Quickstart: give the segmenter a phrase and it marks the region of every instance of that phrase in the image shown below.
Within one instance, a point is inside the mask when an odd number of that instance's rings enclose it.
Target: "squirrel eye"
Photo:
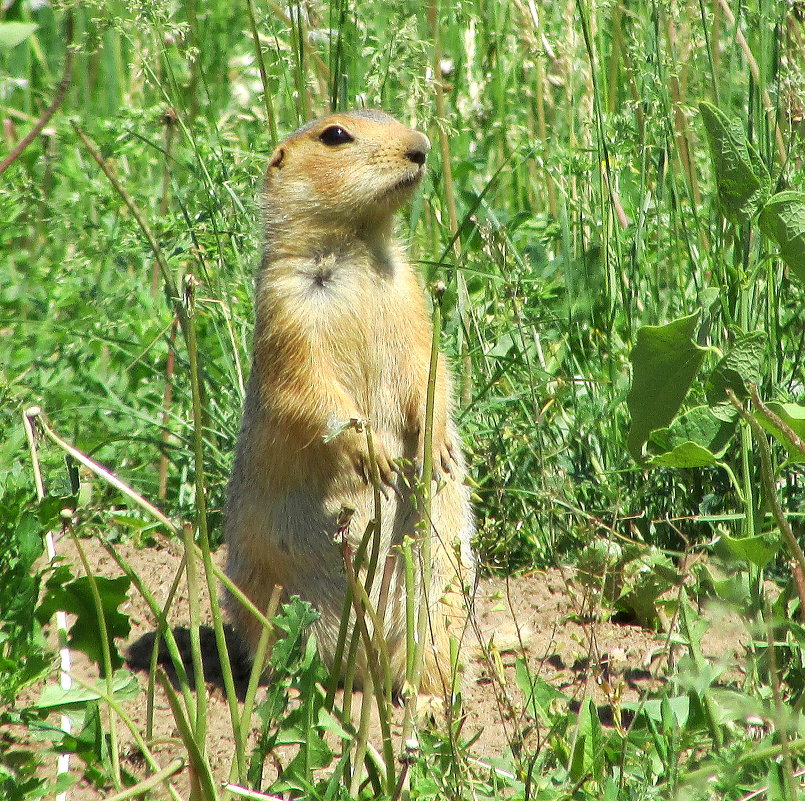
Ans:
[[[337,125],[333,125],[326,128],[319,136],[319,140],[326,145],[331,146],[336,146],[354,141],[354,138],[343,128]]]

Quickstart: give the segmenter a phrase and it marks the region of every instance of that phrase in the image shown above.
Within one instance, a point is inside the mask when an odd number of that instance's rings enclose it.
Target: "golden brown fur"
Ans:
[[[341,550],[335,540],[341,508],[355,509],[347,535],[354,550],[375,513],[366,434],[342,425],[354,419],[370,423],[381,481],[388,487],[382,499],[380,573],[390,547],[414,532],[419,517],[409,488],[422,461],[425,400],[433,332],[421,284],[392,235],[392,215],[407,201],[421,177],[429,144],[427,138],[377,111],[332,115],[294,132],[273,154],[264,184],[265,253],[256,283],[254,355],[226,508],[227,573],[263,611],[275,583],[311,602],[322,615],[314,626],[321,656],[332,662],[346,586]],[[474,564],[469,545],[473,527],[460,444],[451,416],[451,381],[441,356],[437,373],[434,423],[433,578],[428,592],[432,641],[427,649],[421,692],[443,695],[449,675],[449,636],[461,636],[465,619],[464,594],[474,581]],[[395,688],[401,689],[406,668],[402,560],[398,557],[385,614],[385,629]],[[254,650],[260,631],[259,624],[242,606],[229,600],[232,622]],[[365,675],[365,659],[360,659],[358,681]],[[376,604],[379,574],[371,596]]]

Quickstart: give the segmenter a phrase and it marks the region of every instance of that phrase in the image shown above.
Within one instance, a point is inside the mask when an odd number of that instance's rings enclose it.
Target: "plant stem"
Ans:
[[[206,732],[206,714],[207,710],[205,677],[200,640],[200,594],[197,577],[196,562],[193,546],[193,531],[191,523],[184,523],[183,528],[183,537],[185,545],[185,560],[190,620],[190,630],[191,656],[193,667],[197,704],[194,725],[194,737],[202,752],[205,750]]]
[[[459,351],[462,364],[459,395],[462,408],[469,406],[471,399],[473,379],[473,365],[469,354],[468,337],[471,327],[469,323],[470,303],[465,277],[459,266],[461,262],[461,254],[458,223],[450,146],[447,130],[447,115],[445,103],[444,79],[442,71],[442,53],[439,17],[440,5],[439,0],[428,0],[428,18],[433,46],[432,69],[433,69],[437,124],[445,201],[447,210],[449,233],[452,243],[457,285],[458,311],[461,324]]]
[[[254,7],[253,0],[246,0],[249,19],[250,30],[261,79],[267,121],[269,126],[270,139],[272,147],[276,147],[278,140],[277,126],[269,87],[267,74],[254,13]]]
[[[101,666],[107,689],[107,694],[111,697],[114,692],[109,636],[103,604],[97,582],[77,533],[70,526],[69,530],[85,572],[92,597],[99,629],[99,635],[102,659]],[[120,768],[119,749],[117,734],[116,716],[114,711],[110,706],[109,713],[109,726],[110,754],[112,766],[112,776],[116,789],[120,789],[122,785]]]
[[[23,424],[30,452],[38,505],[46,498],[36,443],[34,421],[41,413],[40,407],[30,407],[23,412]],[[56,610],[56,628],[59,647],[59,657],[60,661],[59,674],[61,689],[68,690],[72,687],[71,668],[71,655],[68,643],[68,629],[66,613],[62,610]],[[52,531],[48,530],[45,534],[45,543],[48,560],[51,565],[55,565],[56,555],[55,544]],[[56,774],[57,778],[69,772],[70,764],[70,753],[66,753],[58,755]],[[60,718],[60,728],[68,736],[72,730],[72,724],[69,715],[63,713]],[[66,801],[66,792],[57,794],[56,801]]]
[[[792,556],[798,564],[801,571],[805,576],[805,555],[794,534],[791,526],[779,502],[775,485],[770,451],[766,435],[755,417],[748,412],[739,401],[731,389],[727,389],[727,395],[741,417],[748,425],[757,442],[761,463],[761,476],[767,501],[770,505],[776,522],[786,542]]]
[[[237,698],[218,596],[209,542],[203,453],[203,422],[201,404],[201,387],[196,334],[195,293],[196,279],[188,274],[185,278],[184,300],[187,325],[187,340],[192,396],[195,469],[197,525],[199,545],[204,566],[213,619],[213,626],[235,744],[239,781],[245,780],[247,768],[242,742]]]
[[[73,46],[73,36],[74,24],[72,10],[67,10],[66,15],[66,49],[62,77],[51,102],[29,132],[17,145],[0,164],[0,176],[4,173],[8,168],[43,130],[64,101],[72,81],[72,73],[74,57]]]

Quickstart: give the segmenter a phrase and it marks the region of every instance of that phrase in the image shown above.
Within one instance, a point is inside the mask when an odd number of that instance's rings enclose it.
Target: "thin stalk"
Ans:
[[[373,646],[379,649],[385,644],[385,612],[387,607],[389,591],[393,575],[396,569],[398,558],[394,553],[388,553],[382,577],[377,607],[378,628],[375,632],[373,638]],[[384,677],[386,702],[391,706],[392,702],[393,683],[390,668]]]
[[[718,0],[727,20],[735,28],[735,37],[746,58],[750,72],[755,83],[761,91],[764,108],[766,114],[774,128],[777,154],[781,164],[786,162],[786,151],[781,129],[777,122],[775,108],[764,82],[761,78],[759,67],[746,39],[737,23],[734,15],[727,0]]]
[[[46,422],[39,407],[32,407],[26,412],[29,416],[36,417],[41,429],[51,441],[109,484],[117,489],[165,526],[173,534],[178,534],[179,530],[172,521],[168,518],[156,507],[148,501],[110,471],[90,458],[58,436]]]
[[[392,680],[386,640],[384,620],[385,602],[388,586],[385,595],[382,585],[379,592],[378,609],[373,613],[370,599],[376,576],[382,537],[382,503],[381,492],[382,486],[378,469],[371,427],[367,424],[366,429],[367,445],[373,477],[373,499],[374,515],[370,524],[372,528],[370,556],[361,590],[365,595],[364,609],[372,616],[373,627],[372,646],[381,655],[382,681],[377,693],[378,705],[378,716],[390,719],[391,693]],[[356,581],[361,567],[359,563],[356,567]],[[388,575],[384,570],[383,579]],[[364,697],[368,694],[364,691]],[[385,699],[382,703],[381,697]]]
[[[183,528],[183,537],[185,545],[185,560],[190,619],[190,634],[191,654],[197,703],[194,724],[194,737],[202,752],[205,750],[207,711],[205,678],[200,639],[200,594],[193,543],[193,529],[191,523],[184,523]]]
[[[302,36],[301,41],[297,39],[293,44],[299,43],[310,62],[314,65],[319,86],[319,91],[323,96],[327,95],[331,77],[330,71],[327,65],[318,53],[314,50],[308,37]],[[268,0],[266,4],[273,14],[279,18],[293,33],[295,24],[293,11],[290,7]]]
[[[165,615],[141,577],[116,550],[113,544],[104,537],[100,537],[101,543],[123,572],[130,580],[148,606],[158,623],[158,632],[164,636],[166,647],[176,674],[186,711],[189,718],[194,719],[196,715],[195,709],[196,705],[190,690],[189,681],[181,654],[172,629],[169,625]]]
[[[766,641],[769,660],[768,668],[770,682],[777,720],[775,727],[780,738],[782,763],[786,801],[795,801],[799,798],[794,783],[794,771],[790,752],[788,747],[790,723],[784,707],[780,686],[773,630],[771,604],[767,595],[765,602]]]
[[[305,78],[305,58],[306,54],[305,45],[306,38],[303,24],[301,0],[292,0],[289,6],[289,13],[291,28],[291,45],[294,56],[294,80],[296,92],[297,114],[302,121],[309,121],[312,115],[309,92],[307,90]]]
[[[690,653],[698,672],[703,675],[705,669],[705,661],[698,643],[693,635],[688,618],[688,602],[687,595],[682,588],[680,592],[679,617],[681,630],[686,639]],[[703,707],[707,724],[713,744],[714,750],[718,755],[723,746],[723,737],[717,721],[717,717],[714,705],[708,693],[701,694],[700,700]]]
[[[805,443],[793,429],[775,413],[770,410],[760,398],[757,392],[757,387],[750,384],[750,395],[752,399],[753,405],[757,408],[758,412],[780,431],[788,440],[796,448],[805,456]]]
[[[380,665],[383,669],[384,675],[388,675],[390,671],[390,663],[386,641],[382,634],[378,637],[378,632],[382,631],[382,621],[373,606],[370,598],[364,586],[360,584],[352,561],[349,557],[348,545],[346,547],[345,559],[347,560],[346,567],[347,577],[352,587],[353,606],[360,609],[362,619],[365,627],[365,619],[367,615],[372,625],[374,636],[370,638],[370,643],[377,644],[377,649],[370,648],[373,660],[378,655]],[[380,691],[387,685],[382,681],[377,687]],[[379,709],[380,715],[387,714],[387,709]]]
[[[359,724],[354,743],[355,753],[352,776],[349,787],[349,795],[354,798],[358,798],[363,771],[363,764],[366,754],[369,735],[369,726],[371,718],[371,710],[374,691],[371,675],[367,675],[364,682]]]
[[[199,107],[198,88],[200,77],[201,63],[200,54],[205,51],[199,35],[199,20],[196,0],[186,0],[186,16],[190,37],[190,45],[196,49],[199,55],[192,59],[190,63],[190,74],[186,94],[190,100],[188,112],[191,120],[197,116]]]
[[[242,742],[237,698],[218,596],[209,543],[203,456],[203,423],[201,403],[201,390],[195,320],[195,278],[191,275],[186,275],[184,301],[186,305],[187,339],[192,397],[196,492],[197,525],[199,545],[204,566],[213,619],[213,626],[233,733],[240,781],[246,777],[246,762]]]
[[[264,627],[259,638],[244,700],[241,722],[242,747],[245,753],[248,737],[249,725],[259,682],[265,667],[267,658],[277,634],[272,628]],[[282,596],[282,589],[281,585],[274,585],[265,616],[271,619],[276,615]]]
[[[674,117],[674,128],[678,154],[693,200],[694,208],[701,207],[701,195],[690,142],[690,136],[686,118],[683,112],[683,107],[685,103],[679,75],[673,72],[669,77],[669,86],[671,94],[671,101]],[[668,44],[675,64],[679,62],[676,56],[676,47],[677,41],[675,20],[669,15],[666,20]]]
[[[173,378],[175,366],[175,349],[176,331],[178,324],[178,318],[174,316],[169,336],[168,349],[165,372],[165,388],[163,396],[161,440],[163,451],[160,456],[159,473],[158,498],[162,501],[167,497],[167,485],[169,461],[167,452],[167,448],[170,438],[170,431],[168,427],[173,390]]]
[[[255,652],[243,705],[241,717],[241,726],[242,748],[245,754],[247,746],[251,720],[257,691],[260,679],[263,674],[267,659],[276,637],[276,633],[272,627],[263,627],[258,642]],[[266,610],[266,616],[271,619],[276,615],[282,596],[283,588],[279,585],[275,585]],[[229,773],[229,784],[224,787],[224,798],[228,797],[232,792],[229,788],[235,780],[237,768],[237,760],[233,758]]]
[[[146,693],[146,739],[151,740],[153,736],[154,708],[155,680],[155,674],[159,659],[159,648],[161,640],[165,635],[168,619],[168,613],[179,586],[180,581],[185,569],[185,555],[183,554],[179,567],[176,572],[164,604],[162,608],[162,615],[158,620],[152,651],[149,663],[149,669]]]
[[[75,531],[70,527],[69,531],[86,575],[92,597],[98,624],[102,659],[101,664],[108,695],[112,696],[114,692],[113,681],[113,673],[109,643],[109,635],[103,605],[96,578],[89,563],[84,549]],[[112,778],[117,790],[122,786],[120,767],[119,746],[117,734],[116,714],[110,706],[109,711],[109,732],[110,754],[112,769]]]
[[[796,561],[805,576],[805,555],[794,534],[791,526],[779,502],[774,479],[774,472],[772,466],[771,453],[765,433],[755,417],[748,412],[738,400],[733,391],[728,388],[727,393],[730,401],[751,430],[750,435],[754,434],[758,447],[761,463],[761,476],[767,501],[770,505],[772,513],[792,556]]]
[[[132,214],[146,239],[157,262],[164,282],[173,301],[183,332],[187,337],[187,324],[186,313],[180,301],[180,296],[169,267],[163,255],[156,238],[144,215],[131,196],[116,176],[111,166],[104,158],[95,144],[74,121],[70,123],[87,150],[102,170]]]
[[[191,799],[197,798],[206,801],[217,801],[218,795],[216,783],[213,778],[209,764],[194,739],[192,729],[184,712],[178,701],[178,697],[163,669],[158,668],[156,678],[166,695],[181,739],[187,751],[193,769],[192,778],[198,783],[191,791]],[[197,788],[201,792],[194,792]]]
[[[429,631],[429,594],[431,583],[432,553],[432,519],[431,514],[432,500],[433,458],[433,420],[435,404],[435,390],[439,353],[439,341],[441,333],[441,304],[445,288],[443,282],[438,282],[433,294],[432,337],[424,425],[424,446],[422,476],[422,496],[421,501],[423,526],[419,546],[420,580],[418,590],[419,606],[417,610],[416,641],[409,694],[406,700],[406,710],[403,739],[407,740],[412,734],[416,703],[424,662],[425,649]]]
[[[66,43],[65,58],[61,80],[55,91],[53,99],[29,132],[6,157],[0,164],[0,176],[4,173],[8,167],[18,159],[21,154],[43,130],[64,101],[71,84],[74,58],[73,41],[74,22],[72,11],[68,10],[65,17],[66,37]]]
[[[133,740],[148,766],[156,774],[165,774],[165,769],[161,769],[145,741],[142,737],[138,727],[113,695],[105,694],[101,688],[75,676],[76,684],[93,693],[97,693],[104,702],[115,712],[132,735]],[[175,801],[181,801],[181,798],[168,780],[172,774],[164,775],[161,781]]]
[[[450,236],[452,241],[457,286],[458,312],[461,323],[458,347],[462,365],[459,394],[462,408],[468,407],[471,401],[473,369],[467,338],[471,327],[469,322],[470,302],[464,274],[459,268],[461,261],[461,252],[459,240],[459,231],[450,145],[446,127],[447,114],[446,109],[444,79],[442,71],[442,51],[439,18],[440,0],[429,0],[427,14],[431,34],[433,55],[432,60],[438,138],[441,158],[442,176]]]
[[[253,39],[254,49],[260,73],[267,121],[269,126],[270,139],[272,148],[276,146],[278,141],[278,137],[276,121],[269,87],[267,74],[255,18],[253,0],[246,0],[249,19],[250,31]]]
[[[415,596],[416,592],[413,549],[415,540],[411,537],[405,536],[400,546],[404,567],[405,597],[406,627],[406,680],[409,685],[413,685],[413,672],[416,647],[416,615]]]
[[[107,797],[105,801],[127,801],[132,798],[139,797],[146,797],[146,794],[161,784],[166,783],[168,779],[182,770],[186,764],[184,759],[177,757],[171,761],[168,765],[140,782],[115,795]]]
[[[332,712],[335,696],[342,673],[343,658],[348,634],[349,622],[352,607],[351,586],[347,581],[339,629],[325,702],[325,710]],[[339,513],[335,542],[343,542],[347,536],[350,523],[355,510],[344,506]],[[354,672],[354,659],[350,659],[343,673],[344,679],[344,704],[347,708],[346,717],[349,717],[349,709],[352,682],[351,667]],[[362,559],[372,529],[370,523],[358,548],[355,556],[356,564]]]
[[[556,189],[547,167],[548,153],[548,137],[546,117],[546,99],[548,82],[546,78],[544,32],[542,21],[542,14],[545,10],[544,5],[541,12],[537,7],[535,0],[527,0],[528,4],[529,16],[534,27],[535,49],[534,57],[535,69],[535,85],[537,136],[540,142],[541,170],[542,181],[548,192],[548,208],[553,219],[557,217]]]
[[[45,499],[45,491],[38,454],[33,421],[40,413],[39,407],[31,407],[23,412],[23,424],[29,448],[34,476],[38,505]],[[59,671],[60,685],[63,690],[68,690],[72,687],[71,668],[71,655],[68,643],[68,630],[66,613],[62,610],[56,610],[56,626],[59,649],[60,666]],[[49,563],[53,566],[56,559],[55,544],[52,531],[48,530],[45,534],[45,543]],[[70,753],[63,753],[57,757],[56,777],[69,773],[70,763]],[[72,730],[72,724],[69,715],[63,713],[60,718],[60,729],[68,736]],[[66,801],[66,792],[57,794],[56,801]]]
[[[167,217],[169,200],[170,174],[169,164],[172,157],[172,149],[178,118],[173,108],[168,108],[163,117],[164,131],[163,138],[164,156],[162,166],[162,192],[160,206],[160,213],[163,218]],[[152,269],[151,295],[155,300],[158,296],[160,269],[159,264],[155,259]]]
[[[371,678],[372,689],[376,697],[383,744],[383,753],[386,775],[386,789],[390,793],[396,782],[395,762],[392,742],[389,715],[382,712],[388,709],[384,703],[383,684],[380,680],[377,662],[371,646],[372,640],[365,622],[364,612],[368,613],[376,625],[376,619],[370,601],[362,585],[358,581],[354,570],[353,561],[348,554],[348,543],[345,542],[345,564],[348,582],[352,585],[353,606],[356,618],[356,627],[363,643],[368,671]],[[384,655],[382,649],[379,654]],[[387,652],[385,658],[388,663]]]
[[[752,462],[752,437],[750,429],[745,426],[741,429],[741,456],[744,502],[746,515],[745,519],[744,536],[751,537],[755,535],[755,512],[754,489],[751,466]],[[741,270],[741,282],[739,302],[739,322],[741,330],[745,332],[749,330],[749,310],[750,300],[749,291],[745,284],[745,272]],[[749,246],[747,241],[744,245],[745,253],[748,253]]]
[[[225,571],[213,562],[212,567],[214,578],[223,585],[238,603],[246,608],[249,613],[254,616],[263,627],[272,628],[272,623],[234,583],[225,573]],[[197,553],[201,553],[196,545]]]

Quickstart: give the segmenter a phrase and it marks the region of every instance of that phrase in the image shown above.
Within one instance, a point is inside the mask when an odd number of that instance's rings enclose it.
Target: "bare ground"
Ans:
[[[514,665],[517,654],[524,655],[533,675],[537,675],[570,697],[574,706],[592,697],[603,725],[628,725],[628,713],[622,713],[621,702],[638,700],[644,690],[660,686],[668,666],[667,635],[583,614],[590,606],[582,587],[573,581],[573,569],[553,569],[516,579],[481,579],[476,598],[475,611],[463,648],[465,659],[463,739],[478,735],[471,752],[480,759],[501,755],[510,743],[535,735],[523,711],[523,697],[514,680]],[[223,692],[219,660],[211,628],[201,628],[208,702],[207,754],[217,781],[226,780],[234,754],[228,706]],[[119,643],[144,690],[156,623],[145,602],[132,587],[124,612],[130,616],[131,630],[127,643]],[[123,545],[118,550],[143,579],[159,603],[163,603],[180,565],[180,556],[165,548],[140,549]],[[720,617],[701,641],[705,654],[736,664],[743,650],[743,628],[736,616]],[[166,698],[158,691],[156,697],[153,752],[162,766],[184,751]],[[190,662],[187,588],[182,580],[170,618],[188,666]],[[86,539],[83,543],[95,575],[120,576],[120,569],[98,542]],[[119,724],[123,766],[136,775],[142,774],[143,762],[129,732]],[[85,801],[107,797],[112,790],[99,791],[82,780],[70,792],[70,799]],[[140,731],[145,732],[145,691],[124,707]],[[232,637],[233,665],[239,691],[245,690],[249,670]],[[94,681],[97,670],[80,654],[75,655],[73,674]],[[73,543],[64,540],[58,548],[77,576],[82,572]],[[189,779],[186,768],[173,782],[182,796],[187,798]],[[214,557],[222,565],[223,548]],[[81,771],[74,758],[72,764],[77,776]]]

